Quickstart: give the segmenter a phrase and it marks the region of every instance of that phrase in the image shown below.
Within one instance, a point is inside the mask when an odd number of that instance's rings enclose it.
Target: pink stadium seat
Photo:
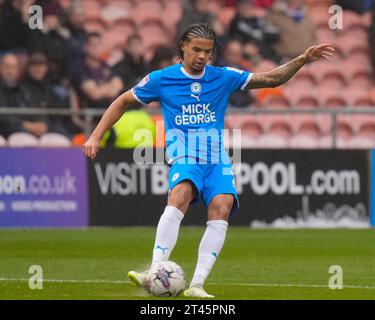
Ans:
[[[169,30],[175,30],[169,28],[174,28],[177,23],[182,17],[182,6],[180,2],[176,0],[170,0],[165,2],[165,7],[163,10],[162,16],[162,20],[164,24],[168,29]]]
[[[43,147],[68,147],[71,145],[71,141],[66,137],[60,134],[56,133],[44,133],[40,138],[40,146]]]
[[[291,106],[291,102],[289,101],[287,97],[283,96],[269,96],[265,98],[264,103],[263,102],[264,107],[272,109],[279,108],[287,108]]]
[[[92,18],[96,19],[100,19],[101,17],[101,5],[98,1],[92,0],[82,0],[81,3],[87,19]]]
[[[139,33],[143,40],[146,48],[149,48],[160,45],[166,45],[170,44],[170,38],[168,32],[164,28],[164,26],[160,23],[156,21],[149,21],[143,25],[139,31]]]
[[[349,83],[351,88],[357,88],[362,91],[363,90],[370,91],[371,88],[373,84],[373,75],[371,72],[364,70],[359,70],[357,71],[352,73],[350,78],[348,82]]]
[[[337,134],[337,138],[338,137],[346,141],[354,134],[354,130],[352,126],[351,127],[350,122],[342,121],[338,121],[336,129]]]
[[[332,44],[336,42],[336,37],[334,32],[325,25],[324,28],[319,28],[316,30],[316,34],[318,38],[320,43],[332,43]]]
[[[286,140],[288,140],[292,134],[292,129],[287,121],[276,121],[272,123],[271,124],[266,133],[269,135],[273,135],[281,137]]]
[[[319,125],[322,135],[327,134],[331,132],[332,124],[332,118],[330,114],[318,114],[314,116],[314,119]]]
[[[346,85],[346,79],[341,73],[336,70],[332,72],[328,72],[324,74],[319,82],[319,86],[318,91],[319,91],[323,90],[320,88],[324,87],[329,88],[332,90],[339,90],[345,87]]]
[[[349,33],[340,36],[335,45],[346,55],[348,55],[352,50],[357,49],[367,49],[368,51],[369,47],[368,42],[367,42],[360,38],[357,38],[355,34],[353,36]]]
[[[290,148],[319,148],[320,144],[319,143],[321,132],[320,128],[316,122],[313,120],[311,121],[306,121],[301,123],[297,129],[297,133],[290,138],[289,143]]]
[[[290,148],[299,149],[315,149],[320,148],[320,142],[319,137],[314,137],[307,135],[300,134],[296,134],[291,137],[289,141],[289,146]]]
[[[327,25],[327,21],[329,21],[330,16],[328,12],[328,8],[324,6],[325,7],[318,7],[310,8],[309,12],[309,16],[315,26]]]
[[[109,30],[103,34],[102,39],[103,53],[107,53],[108,54],[113,50],[117,48],[119,49],[123,49],[127,40],[128,36],[127,34],[118,30]]]
[[[0,136],[0,147],[3,147],[7,145],[6,139],[2,136]]]
[[[110,3],[103,8],[101,10],[101,15],[102,19],[103,19],[109,23],[111,23],[119,19],[124,19],[129,18],[132,14],[132,8],[131,4],[126,1],[117,1]]]
[[[133,10],[133,15],[135,18],[139,26],[143,25],[147,20],[151,20],[158,21],[161,23],[163,22],[162,13],[163,15],[163,6],[161,2],[153,0],[145,0],[143,1],[139,1],[135,2],[137,3]]]
[[[333,139],[332,135],[323,135],[319,140],[319,147],[325,149],[334,147],[333,146]],[[336,148],[343,149],[347,148],[347,141],[339,137],[337,137],[336,140]]]
[[[299,96],[294,100],[294,106],[297,108],[304,108],[308,109],[311,108],[315,108],[319,107],[319,101],[315,95],[311,93],[311,94],[306,93]]]
[[[101,34],[103,34],[105,31],[107,27],[106,23],[102,20],[98,18],[89,18],[91,19],[86,19],[84,23],[84,29],[88,32],[97,32]]]
[[[344,97],[343,97],[339,94],[331,94],[333,95],[326,96],[324,102],[323,101],[323,106],[327,108],[339,108],[346,107],[348,104]]]
[[[263,133],[263,129],[259,122],[255,121],[248,121],[243,124],[241,128],[242,135],[245,136],[253,138],[255,140]]]
[[[315,120],[310,120],[312,121],[305,121],[301,123],[300,124],[297,130],[297,133],[301,135],[310,136],[314,138],[318,138],[321,134],[321,130],[319,126]]]
[[[351,138],[350,138],[347,144],[347,147],[353,149],[371,149],[375,147],[375,139],[373,139],[369,137],[360,135],[357,135]]]
[[[260,148],[288,148],[288,140],[281,136],[276,135],[272,134],[263,134],[265,135],[261,135],[257,141],[257,146]]]
[[[345,30],[349,30],[357,26],[364,26],[364,24],[361,16],[355,12],[350,10],[344,10],[343,13],[343,29]]]
[[[361,124],[359,129],[358,131],[358,135],[365,136],[375,140],[375,121],[366,121]]]
[[[345,96],[350,103],[356,99],[358,98],[356,97],[362,96],[366,94],[369,94],[369,90],[367,88],[363,88],[358,86],[352,85],[349,84],[345,91]]]
[[[223,7],[218,13],[218,18],[221,23],[227,28],[234,17],[236,13],[236,11],[234,7]]]
[[[113,22],[110,27],[110,30],[116,32],[121,32],[125,33],[129,38],[129,35],[136,33],[137,29],[137,27],[135,23],[132,19],[128,18],[122,18],[124,19],[119,19]]]
[[[8,138],[8,145],[11,147],[34,147],[39,146],[39,139],[32,135],[28,133],[22,132],[18,132],[11,134]]]
[[[291,85],[296,88],[299,87],[305,86],[309,87],[314,86],[317,84],[317,80],[314,74],[307,68],[304,68],[300,70],[300,73],[297,73],[291,80]]]
[[[232,138],[231,144],[233,148],[256,148],[257,146],[257,141],[252,137],[244,135],[242,135],[241,138],[241,142],[240,142],[235,139],[234,141]]]
[[[264,72],[269,71],[277,67],[277,66],[274,62],[265,59],[261,61],[255,66],[254,71],[259,72]]]

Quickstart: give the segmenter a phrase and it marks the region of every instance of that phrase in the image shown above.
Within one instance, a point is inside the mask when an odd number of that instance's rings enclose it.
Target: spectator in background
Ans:
[[[43,1],[39,2],[43,9],[43,14],[44,18],[42,30],[31,30],[29,40],[29,49],[31,53],[36,52],[43,52],[48,58],[50,65],[50,70],[51,80],[55,83],[59,83],[67,78],[67,71],[70,63],[69,58],[68,41],[70,34],[68,30],[62,26],[60,18],[63,12],[57,1]]]
[[[78,92],[81,108],[97,108],[102,109],[107,108],[116,96],[118,96],[123,87],[121,79],[117,76],[113,74],[109,66],[101,60],[101,35],[97,33],[89,33],[86,39],[84,47],[84,60],[73,64],[71,73],[72,77],[72,82]]]
[[[304,52],[307,48],[316,44],[317,42],[314,26],[306,12],[306,8],[303,0],[283,0],[285,1],[275,3],[274,7],[268,12],[267,21],[272,25],[276,26],[280,31],[280,39],[275,43],[275,48],[279,56],[283,57],[284,60],[288,60]]]
[[[82,60],[83,56],[83,52],[82,50],[85,40],[87,36],[87,33],[84,28],[84,24],[86,15],[82,7],[73,3],[69,8],[66,15],[67,21],[66,26],[70,32],[70,36],[68,40],[68,44],[70,56],[70,61]]]
[[[174,53],[174,49],[169,47],[164,46],[161,46],[157,47],[154,53],[154,55],[150,62],[150,72],[156,70],[160,70],[165,68],[171,65],[176,63],[176,56]]]
[[[22,87],[19,80],[20,76],[20,69],[17,57],[13,54],[6,54],[1,58],[0,67],[0,107],[22,107],[27,108],[29,100],[26,92],[23,86]],[[0,134],[6,137],[15,132],[20,131],[27,131],[27,124],[23,123],[19,116],[0,117]]]
[[[35,53],[29,56],[25,80],[24,80],[23,84],[30,98],[29,106],[36,108],[70,108],[70,101],[68,96],[63,99],[59,93],[59,89],[54,85],[49,82],[48,73],[48,61],[45,55],[41,53]],[[69,119],[70,118],[58,116],[47,116],[45,120],[48,124],[48,131],[58,133],[70,138],[72,136],[68,130],[71,125]]]
[[[13,0],[0,0],[0,50],[8,51],[9,50],[21,49],[26,50],[27,46],[27,41],[29,29],[27,24],[29,17],[28,9],[32,2],[33,1]]]
[[[241,41],[243,44],[249,42],[259,47],[260,53],[264,58],[278,62],[278,58],[275,52],[272,48],[272,44],[279,38],[279,33],[278,29],[272,26],[268,25],[264,17],[264,9],[256,9],[253,5],[253,0],[236,0],[236,15],[232,20],[229,27],[229,34],[230,38],[235,38]]]
[[[209,4],[210,0],[193,0],[183,3],[186,5],[191,3],[191,7],[188,6],[184,8],[184,12],[182,18],[178,24],[177,31],[177,35],[182,34],[187,28],[189,26],[196,23],[205,23],[210,22],[211,24],[214,19],[213,15],[211,14]]]
[[[49,122],[47,116],[36,115],[34,116],[13,116],[5,117],[0,119],[0,134],[8,138],[8,142],[10,146],[35,146],[42,145],[66,146],[70,145],[70,140],[60,135],[49,132]],[[0,106],[19,108],[33,107],[33,101],[29,91],[20,82],[20,69],[17,57],[13,54],[5,54],[1,60],[0,67]]]
[[[236,68],[243,70],[249,70],[250,65],[243,57],[243,48],[241,42],[238,40],[229,40],[226,44],[224,49],[223,56],[218,62],[218,66],[224,66]],[[236,91],[229,99],[229,105],[236,107],[248,107],[253,101],[249,91]]]
[[[363,14],[368,11],[369,11],[374,8],[375,8],[375,1],[373,0],[336,0],[336,4],[340,6],[345,10],[349,10],[354,11],[359,14]]]
[[[143,53],[144,46],[141,37],[137,35],[131,35],[126,44],[124,52],[124,57],[113,69],[114,74],[121,78],[125,91],[131,88],[139,82],[145,75],[147,71],[148,67],[144,60]]]

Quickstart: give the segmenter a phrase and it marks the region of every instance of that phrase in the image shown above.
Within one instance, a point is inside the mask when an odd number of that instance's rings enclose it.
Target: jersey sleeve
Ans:
[[[235,68],[229,67],[225,67],[224,70],[225,70],[226,78],[230,93],[232,93],[239,90],[244,90],[245,87],[249,82],[253,74],[253,73]]]
[[[134,97],[137,101],[143,104],[147,104],[153,101],[158,101],[160,98],[161,70],[155,71],[149,74],[141,81],[135,86],[131,90]]]

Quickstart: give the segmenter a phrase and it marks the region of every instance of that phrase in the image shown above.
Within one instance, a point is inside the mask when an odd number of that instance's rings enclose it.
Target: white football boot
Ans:
[[[209,294],[202,288],[204,287],[194,286],[193,286],[184,291],[183,296],[186,297],[205,298],[214,298],[215,296]]]

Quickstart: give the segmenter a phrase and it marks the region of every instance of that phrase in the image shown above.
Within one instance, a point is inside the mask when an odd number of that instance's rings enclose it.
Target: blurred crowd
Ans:
[[[0,0],[0,107],[69,108],[75,110],[87,108],[107,108],[114,98],[140,81],[148,72],[177,63],[176,43],[181,32],[192,23],[210,21],[218,36],[218,47],[212,63],[219,66],[228,66],[260,72],[268,70],[304,52],[309,46],[319,43],[317,29],[309,10],[312,3],[334,4],[335,1],[309,0],[125,0]],[[32,143],[43,145],[68,145],[83,131],[84,123],[82,117],[32,116],[14,116],[0,117],[0,135],[7,139],[9,145],[17,145],[28,140]],[[342,0],[336,2],[346,10],[354,12],[368,22],[369,57],[375,66],[375,0]],[[277,89],[272,91],[238,92],[230,98],[230,107],[239,108],[260,107],[268,94],[275,95],[280,98],[282,94]],[[43,7],[43,29],[33,29],[29,27],[30,14],[29,9],[34,4]]]

